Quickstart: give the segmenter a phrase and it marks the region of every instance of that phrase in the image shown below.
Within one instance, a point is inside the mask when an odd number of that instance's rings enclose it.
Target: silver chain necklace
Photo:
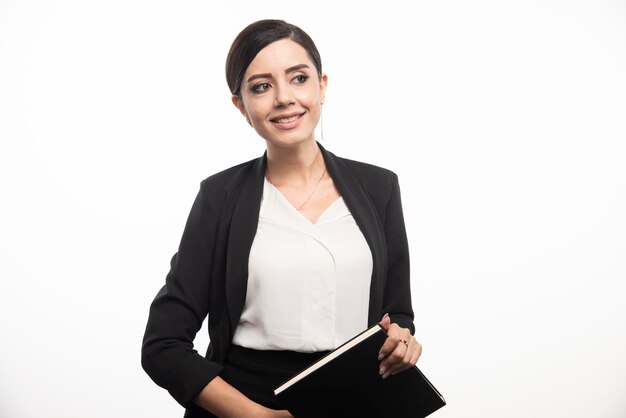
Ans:
[[[298,207],[297,206],[297,210],[301,212],[306,204],[310,201],[326,173],[326,169],[325,167],[320,177],[312,191],[305,201]],[[270,183],[276,187],[273,182],[270,176],[269,171],[266,171],[267,178]]]

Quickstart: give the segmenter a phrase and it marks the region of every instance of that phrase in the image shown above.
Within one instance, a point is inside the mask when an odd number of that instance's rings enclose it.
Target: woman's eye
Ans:
[[[303,84],[309,77],[305,75],[299,75],[295,77],[294,76],[293,81],[294,81],[299,84]]]
[[[261,93],[266,91],[270,88],[269,83],[260,83],[252,87],[252,92],[257,93]]]

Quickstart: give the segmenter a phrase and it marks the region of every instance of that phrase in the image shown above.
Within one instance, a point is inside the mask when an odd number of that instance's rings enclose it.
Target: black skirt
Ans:
[[[329,352],[326,351],[313,353],[303,353],[291,351],[269,350],[257,350],[236,346],[232,346],[220,377],[252,400],[271,409],[285,409],[275,397],[273,390],[292,376]],[[216,418],[216,416],[193,404],[187,409],[184,418]]]

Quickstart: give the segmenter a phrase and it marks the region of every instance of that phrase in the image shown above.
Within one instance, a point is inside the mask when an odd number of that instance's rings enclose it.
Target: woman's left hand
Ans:
[[[391,323],[390,317],[386,314],[379,323],[387,333],[387,338],[380,350],[378,359],[381,360],[379,372],[383,379],[415,366],[422,352],[422,347],[411,334],[409,328],[402,328],[395,323]]]

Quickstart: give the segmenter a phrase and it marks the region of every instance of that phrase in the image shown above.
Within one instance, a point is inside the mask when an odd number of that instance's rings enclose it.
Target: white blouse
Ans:
[[[322,213],[315,224],[311,222],[301,213],[266,179],[264,185],[258,227],[250,252],[246,300],[233,340],[234,344],[255,349],[289,350],[308,352],[334,349],[367,327],[370,284],[373,264],[370,248],[341,196]]]

